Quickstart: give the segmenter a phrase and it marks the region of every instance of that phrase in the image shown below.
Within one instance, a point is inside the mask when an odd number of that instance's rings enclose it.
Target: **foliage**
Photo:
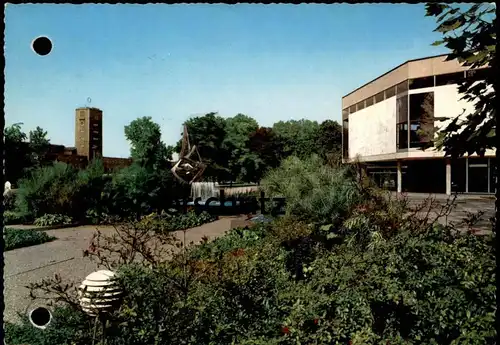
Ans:
[[[5,225],[15,225],[22,224],[26,221],[26,217],[20,213],[19,212],[6,210],[3,214],[4,222]]]
[[[48,226],[67,225],[72,224],[72,219],[69,217],[65,215],[59,214],[46,214],[42,216],[35,219],[34,224],[34,225],[43,227]]]
[[[46,214],[63,214],[71,216],[77,208],[78,201],[75,197],[78,191],[78,170],[64,163],[58,162],[51,166],[43,167],[34,170],[30,176],[21,180],[17,191],[16,202],[16,208],[20,213],[28,215],[34,218],[40,217]]]
[[[21,130],[22,123],[17,123],[4,128],[5,152],[5,181],[8,181],[15,185],[19,179],[23,177],[26,171],[31,166],[29,145],[26,141],[28,136]]]
[[[187,127],[191,145],[196,145],[203,161],[207,166],[204,176],[210,179],[219,180],[228,180],[230,173],[229,166],[230,152],[224,144],[227,133],[226,123],[225,119],[215,113],[209,113],[203,116],[191,118],[184,123]],[[176,152],[180,152],[182,140],[177,143]]]
[[[141,221],[147,224],[152,221],[158,221],[158,231],[162,231],[169,232],[183,230],[192,228],[197,227],[210,222],[217,220],[217,217],[210,214],[204,211],[198,214],[193,211],[190,211],[184,214],[172,214],[164,213],[160,216],[155,213],[153,213],[143,218]]]
[[[300,120],[282,121],[275,123],[272,128],[260,127],[254,119],[246,115],[241,114],[225,119],[214,113],[210,113],[203,116],[192,118],[185,122],[190,136],[190,143],[197,146],[201,156],[208,167],[204,174],[207,179],[222,181],[258,182],[268,170],[277,167],[282,159],[292,155],[305,158],[315,153],[320,155],[324,159],[338,151],[341,145],[341,134],[340,127],[337,122],[326,120],[320,126],[317,122],[304,119]],[[175,151],[180,152],[182,141],[178,141]]]
[[[80,312],[76,311],[69,306],[55,308],[53,311],[53,318],[51,322],[45,330],[43,330],[33,327],[29,321],[27,315],[22,315],[22,324],[5,323],[5,339],[6,343],[15,345],[26,344],[49,345],[57,344],[66,345],[73,345],[73,339],[81,339],[83,344],[92,344],[91,337],[92,333],[88,331],[92,327],[91,322],[85,315]]]
[[[254,247],[260,244],[268,231],[270,231],[269,226],[265,224],[261,224],[248,228],[249,227],[241,228],[235,228],[228,232],[225,236],[217,238],[212,241],[209,241],[205,238],[198,246],[190,248],[189,254],[190,258],[200,260],[211,260],[219,258],[225,254],[236,251],[241,248],[246,248],[246,249]]]
[[[249,175],[247,171],[249,160],[255,159],[255,154],[251,153],[248,147],[249,136],[258,129],[258,124],[256,120],[248,116],[241,114],[226,119],[226,136],[223,145],[230,152],[230,156],[228,164],[228,167],[233,180]]]
[[[116,235],[92,243],[87,254],[106,266],[118,270],[119,281],[126,292],[121,308],[112,314],[107,333],[107,344],[346,344],[468,344],[493,343],[495,335],[495,250],[487,238],[455,232],[448,228],[422,220],[413,221],[422,208],[408,209],[403,199],[378,203],[376,194],[373,199],[357,205],[342,224],[346,230],[338,234],[338,242],[328,247],[321,237],[315,236],[319,229],[293,217],[286,217],[267,224],[235,229],[213,241],[203,240],[201,244],[175,251],[171,246],[180,243],[166,232],[156,231],[161,221],[156,217],[146,217],[143,221],[118,226]],[[50,283],[33,285],[32,289],[53,292],[78,310],[78,305],[70,294],[62,294],[64,282],[55,279]],[[71,337],[74,344],[88,344],[92,326],[83,318],[80,334]],[[33,330],[20,326],[15,334],[20,339]],[[70,332],[75,325],[70,322],[57,325],[62,331]],[[364,208],[371,220],[362,224],[354,220],[360,218]],[[376,235],[392,222],[394,227],[380,236]],[[172,248],[170,261],[167,248]]]
[[[188,213],[166,218],[167,227],[167,231],[172,231],[183,230],[192,228],[197,227],[210,222],[217,220],[217,217],[212,215],[205,211],[198,214],[192,211],[188,212]]]
[[[106,186],[103,196],[108,207],[106,213],[123,216],[130,215],[138,218],[142,215],[155,211],[159,212],[163,209],[168,209],[173,199],[183,196],[185,187],[174,181],[171,171],[157,170],[150,171],[147,167],[133,164],[129,167],[122,169],[113,175],[111,181]]]
[[[494,87],[494,81],[497,74],[495,62],[496,54],[496,7],[490,3],[479,3],[468,5],[468,10],[462,10],[457,4],[427,3],[426,8],[427,16],[436,17],[438,26],[435,30],[443,35],[442,40],[433,43],[433,45],[443,45],[452,51],[446,60],[457,59],[466,66],[473,68],[491,67],[492,73],[487,73],[483,81],[473,76],[463,80],[459,87],[459,92],[463,94],[463,99],[470,102],[474,102],[474,111],[470,114],[459,114],[439,133],[437,147],[444,150],[445,154],[455,157],[476,153],[483,156],[486,149],[496,148],[496,137],[495,133],[496,123],[496,91]]]
[[[50,144],[50,140],[46,137],[48,133],[41,128],[38,125],[35,129],[29,132],[29,144],[31,151],[31,162],[33,167],[39,167],[46,162],[45,158],[48,152]]]
[[[300,158],[306,158],[315,153],[317,153],[316,143],[319,131],[319,125],[316,121],[312,121],[305,119],[298,120],[280,121],[273,125],[273,130],[279,138],[283,146],[283,155],[286,157],[294,155]]]
[[[15,208],[15,203],[16,195],[15,191],[11,189],[11,190],[3,195],[3,202],[4,210],[7,211],[13,211]]]
[[[125,135],[127,139],[131,144],[131,156],[139,165],[151,168],[164,168],[172,158],[172,154],[171,147],[167,147],[161,140],[161,131],[160,127],[157,123],[153,122],[151,117],[143,117],[132,121],[129,125],[125,126]]]
[[[261,127],[249,135],[249,139],[247,142],[247,149],[249,153],[241,159],[242,169],[242,180],[248,182],[260,181],[267,171],[278,166],[281,159],[282,151],[282,146],[278,138],[273,131],[272,128]]]
[[[325,159],[333,154],[341,152],[342,132],[342,128],[338,122],[330,120],[326,120],[319,125],[318,133],[316,139],[315,147],[316,153]]]
[[[48,235],[44,232],[35,230],[28,229],[24,229],[4,228],[5,248],[6,251],[15,249],[25,247],[41,244],[55,240],[56,238]]]
[[[321,224],[339,223],[356,202],[360,201],[361,195],[355,181],[351,178],[349,168],[333,168],[323,164],[322,159],[315,155],[307,159],[302,160],[296,157],[290,157],[284,160],[279,168],[273,170],[262,180],[261,184],[264,191],[269,197],[284,197],[286,201],[286,214],[299,216],[303,219],[308,219]]]
[[[93,159],[86,168],[78,171],[77,180],[78,188],[74,199],[81,200],[78,202],[80,209],[77,215],[80,222],[83,222],[89,219],[89,214],[92,214],[99,218],[107,211],[103,193],[111,178],[106,175],[103,162],[99,159]],[[76,216],[75,212],[72,213]]]

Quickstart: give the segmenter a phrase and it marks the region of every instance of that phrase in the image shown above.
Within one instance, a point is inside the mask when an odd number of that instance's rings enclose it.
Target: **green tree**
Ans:
[[[248,147],[249,136],[259,128],[258,124],[256,120],[246,115],[240,114],[226,119],[226,136],[223,145],[229,152],[230,155],[228,165],[232,179],[233,180],[241,178],[244,170],[248,168],[246,162],[253,160],[256,157],[251,157],[252,155]]]
[[[496,92],[493,81],[499,76],[494,63],[496,56],[496,22],[495,7],[489,3],[478,3],[467,6],[467,9],[463,9],[463,5],[436,3],[427,3],[425,15],[435,17],[438,25],[435,30],[443,35],[442,39],[433,43],[434,46],[443,45],[452,51],[446,60],[457,59],[466,66],[473,68],[492,67],[493,71],[487,74],[483,81],[473,77],[464,79],[458,89],[463,95],[463,99],[475,103],[475,110],[469,114],[457,114],[446,127],[439,132],[436,146],[444,151],[447,156],[458,157],[468,154],[476,153],[483,156],[487,149],[496,148],[496,107]]]
[[[45,162],[45,158],[47,153],[50,146],[50,141],[47,137],[47,132],[40,127],[38,125],[35,129],[29,132],[29,144],[31,153],[31,157],[32,163],[34,167],[39,167]]]
[[[319,130],[319,124],[315,121],[304,119],[299,120],[279,121],[273,125],[273,130],[276,134],[283,145],[283,152],[285,156],[290,156],[292,155],[304,158],[308,157],[317,151],[316,143]]]
[[[30,155],[30,151],[26,133],[22,131],[22,123],[16,123],[4,129],[5,151],[5,180],[14,184],[25,175],[27,169],[31,168]]]
[[[230,178],[229,162],[230,158],[230,153],[224,144],[227,132],[225,119],[215,113],[208,113],[207,115],[191,118],[184,123],[187,127],[189,135],[190,145],[196,145],[203,161],[207,166],[203,176],[217,180],[225,180]],[[176,152],[180,152],[182,144],[182,139],[176,144]]]
[[[338,122],[330,120],[325,120],[320,124],[316,141],[316,148],[317,152],[321,157],[325,159],[330,155],[340,153],[341,149],[342,137],[342,128]]]
[[[242,157],[241,167],[242,165],[242,180],[246,182],[259,182],[265,174],[271,169],[279,166],[281,159],[283,155],[282,150],[282,144],[271,128],[265,127],[261,127],[252,133],[251,133],[247,142],[247,147],[248,153]]]
[[[129,125],[125,126],[125,135],[127,139],[131,144],[131,156],[134,161],[140,165],[149,168],[160,168],[168,166],[168,161],[172,159],[172,148],[165,145],[161,139],[161,131],[160,127],[157,123],[153,122],[151,117],[143,117],[132,121]]]

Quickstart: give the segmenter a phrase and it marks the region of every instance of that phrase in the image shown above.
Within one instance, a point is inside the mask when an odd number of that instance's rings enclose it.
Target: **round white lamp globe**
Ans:
[[[112,271],[106,270],[99,270],[88,275],[82,283],[79,290],[80,305],[85,313],[91,316],[96,316],[107,312],[111,312],[119,303],[123,292],[122,290],[115,280],[115,275]]]

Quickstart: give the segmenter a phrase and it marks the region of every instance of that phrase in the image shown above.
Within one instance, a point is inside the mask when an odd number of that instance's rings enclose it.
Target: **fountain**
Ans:
[[[205,202],[208,199],[212,197],[219,198],[219,187],[218,183],[214,182],[192,182],[191,185],[191,197],[194,201],[197,198],[201,198],[201,202]]]

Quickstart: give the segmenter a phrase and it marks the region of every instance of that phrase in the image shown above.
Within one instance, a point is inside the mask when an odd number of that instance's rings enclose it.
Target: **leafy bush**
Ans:
[[[207,223],[217,220],[217,217],[212,215],[205,211],[198,214],[193,211],[190,211],[184,214],[169,215],[165,215],[161,218],[164,222],[166,231],[174,231],[183,230],[200,226]]]
[[[217,259],[223,255],[242,248],[251,248],[261,243],[269,230],[270,226],[262,223],[249,228],[234,228],[221,237],[219,237],[210,242],[205,238],[200,245],[192,247],[189,254],[192,259],[198,259],[202,260],[209,259]]]
[[[65,215],[57,214],[46,214],[41,217],[35,219],[34,224],[34,225],[39,226],[43,226],[41,227],[48,226],[67,225],[72,224],[72,219],[69,217]]]
[[[4,210],[7,211],[13,211],[15,208],[15,203],[16,195],[15,190],[10,190],[10,191],[4,194],[4,202],[3,200],[4,206]]]
[[[494,323],[495,299],[495,268],[494,253],[490,245],[481,238],[470,235],[450,235],[446,229],[436,226],[424,234],[416,236],[408,232],[399,234],[388,241],[380,241],[370,250],[362,252],[355,250],[347,241],[332,253],[318,258],[310,267],[309,283],[305,290],[310,297],[301,299],[290,313],[292,317],[286,322],[291,338],[299,339],[301,343],[342,343],[351,340],[353,344],[398,343],[447,344],[458,343],[465,344],[490,343],[495,335]],[[312,330],[306,327],[307,316],[317,319],[317,326]]]
[[[22,320],[21,324],[5,323],[5,340],[7,344],[17,345],[24,344],[51,345],[55,344],[68,345],[73,345],[72,339],[82,339],[82,343],[92,344],[91,335],[93,333],[87,331],[92,328],[91,320],[82,313],[74,310],[73,308],[66,306],[64,307],[56,307],[53,311],[53,318],[51,322],[45,330],[38,329],[32,326],[25,314],[21,315]]]
[[[106,186],[104,194],[105,203],[108,205],[108,213],[126,217],[133,215],[138,219],[143,215],[169,208],[173,199],[182,197],[188,191],[186,186],[182,186],[174,180],[170,171],[157,170],[152,171],[147,168],[134,163],[132,166],[120,170],[113,175],[111,181]]]
[[[4,211],[4,224],[7,225],[13,225],[22,224],[26,222],[26,217],[20,213],[19,212],[11,211]]]
[[[30,215],[34,218],[40,217],[46,214],[62,214],[71,215],[72,211],[78,206],[78,201],[76,197],[78,190],[78,171],[71,166],[61,162],[57,162],[50,166],[36,169],[32,172],[31,176],[20,181],[16,199],[16,210],[23,214]]]
[[[170,232],[189,229],[217,220],[217,217],[206,212],[202,212],[198,214],[193,211],[190,211],[184,214],[176,213],[172,214],[164,213],[160,215],[153,213],[142,218],[139,223],[145,229],[149,229],[158,232]]]
[[[5,248],[6,251],[15,249],[25,247],[41,244],[55,240],[56,238],[52,236],[47,235],[45,232],[28,229],[22,229],[4,228]]]
[[[295,215],[303,219],[321,224],[337,223],[343,219],[354,205],[361,200],[361,194],[355,181],[351,176],[351,172],[346,168],[333,168],[323,164],[323,160],[316,155],[304,161],[296,157],[290,157],[284,160],[280,167],[269,172],[261,182],[262,188],[268,197],[284,197],[286,201],[286,212],[290,215]]]

